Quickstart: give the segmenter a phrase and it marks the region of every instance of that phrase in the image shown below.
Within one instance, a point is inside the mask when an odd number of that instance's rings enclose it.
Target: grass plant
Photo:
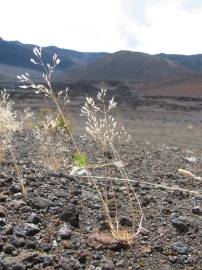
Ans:
[[[18,165],[14,151],[12,143],[13,137],[15,133],[15,132],[20,131],[22,130],[23,124],[23,120],[19,121],[17,118],[17,113],[14,109],[14,102],[11,100],[9,95],[5,89],[0,93],[0,116],[1,114],[0,121],[0,135],[1,141],[0,146],[1,144],[0,155],[0,161],[2,162],[5,156],[5,151],[9,151],[12,157],[13,162],[16,175],[19,181],[20,187],[22,192],[25,197],[27,196],[27,190],[24,179],[21,172],[20,168]],[[28,110],[25,110],[22,115],[24,119],[29,118],[30,114]]]
[[[62,135],[72,142],[74,147],[72,156],[74,165],[79,170],[85,168],[89,179],[91,180],[99,196],[109,227],[112,236],[117,240],[127,245],[132,245],[137,234],[139,233],[142,226],[143,214],[140,202],[138,197],[134,190],[132,185],[129,180],[120,155],[115,145],[118,140],[128,139],[128,136],[123,126],[120,126],[113,116],[113,111],[117,105],[113,98],[107,101],[106,96],[106,90],[102,89],[97,95],[96,100],[91,97],[87,97],[85,104],[81,110],[82,115],[86,118],[86,134],[94,140],[102,156],[102,164],[89,164],[89,160],[87,154],[79,146],[71,130],[68,120],[63,112],[63,108],[59,101],[62,97],[66,106],[69,101],[67,90],[60,91],[56,94],[53,89],[51,81],[52,74],[60,61],[56,54],[53,55],[52,64],[44,63],[41,48],[34,48],[34,52],[35,58],[30,60],[34,64],[42,66],[44,71],[43,75],[44,83],[35,84],[28,73],[17,76],[22,84],[20,88],[30,88],[34,90],[36,94],[43,94],[52,100],[57,110],[57,117],[50,116],[42,127],[37,129],[39,141],[44,155],[44,160],[56,170],[60,167],[60,160],[64,159],[62,155],[59,157],[49,141],[53,140],[53,135],[58,134]],[[126,192],[117,193],[117,182],[113,181],[113,175],[118,175],[124,179],[124,189]],[[120,225],[121,214],[127,215],[133,225],[130,228]],[[103,186],[101,181],[94,177],[94,170],[98,170],[100,174],[108,179],[108,183],[107,188]],[[112,160],[108,160],[108,152],[112,153]],[[54,137],[55,142],[58,141],[59,137]],[[46,153],[50,153],[47,158]]]

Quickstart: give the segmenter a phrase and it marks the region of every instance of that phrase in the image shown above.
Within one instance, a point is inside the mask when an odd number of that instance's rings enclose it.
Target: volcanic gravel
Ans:
[[[176,269],[198,270],[202,269],[202,204],[201,181],[180,175],[177,169],[182,168],[192,171],[196,176],[202,176],[202,156],[200,150],[168,145],[154,145],[150,143],[139,143],[131,142],[127,145],[120,145],[121,158],[125,161],[125,168],[140,199],[145,217],[143,223],[143,228],[131,247],[115,246],[117,247],[89,245],[89,235],[97,228],[106,231],[104,224],[105,222],[99,197],[89,179],[80,177],[71,177],[66,171],[54,173],[38,164],[37,150],[33,136],[30,131],[22,134],[17,134],[14,138],[14,146],[16,157],[28,189],[28,197],[24,198],[17,179],[11,157],[8,155],[0,168],[0,269],[44,269],[48,270],[59,269],[71,270],[75,269],[96,270],[136,270],[140,269],[155,270],[167,270]],[[123,216],[121,222],[126,226],[131,226],[130,221]],[[157,185],[166,185],[175,189],[166,188]],[[117,188],[116,191],[121,194],[121,188]],[[121,187],[121,182],[116,185]]]

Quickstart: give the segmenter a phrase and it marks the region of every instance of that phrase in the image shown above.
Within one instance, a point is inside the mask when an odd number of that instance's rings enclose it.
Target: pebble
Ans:
[[[79,270],[81,266],[80,262],[77,260],[72,258],[64,257],[60,262],[60,268],[61,266],[63,270]]]
[[[187,254],[189,250],[187,246],[183,243],[180,241],[178,241],[176,242],[171,245],[171,249],[174,251],[175,251],[180,254]]]
[[[72,232],[70,228],[65,224],[59,229],[58,233],[61,238],[66,239],[70,239],[70,238],[72,234]]]
[[[64,207],[63,211],[62,212],[60,217],[62,221],[68,222],[71,226],[78,228],[79,226],[79,212],[75,205],[73,204],[69,204],[68,206]]]
[[[13,245],[16,247],[23,247],[26,243],[25,239],[22,237],[13,236],[12,241]]]
[[[133,223],[132,223],[131,219],[125,216],[124,216],[120,218],[120,224],[121,226],[125,226],[132,227]]]
[[[173,217],[171,214],[171,223],[173,226],[181,231],[186,232],[188,231],[192,222],[192,221],[189,217],[183,216]]]
[[[201,217],[202,213],[202,207],[198,206],[196,206],[192,208],[192,210],[193,214],[198,215],[200,215]]]
[[[31,215],[29,216],[27,221],[30,223],[37,224],[41,222],[41,218],[35,213],[31,213]]]
[[[31,205],[32,207],[38,209],[43,209],[53,206],[53,202],[50,200],[46,198],[38,197],[36,197],[32,200]]]
[[[5,226],[6,224],[6,220],[4,218],[0,218],[0,228]]]

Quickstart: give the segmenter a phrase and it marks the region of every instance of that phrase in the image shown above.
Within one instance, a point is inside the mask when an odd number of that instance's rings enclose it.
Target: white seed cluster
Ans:
[[[17,121],[17,114],[13,109],[14,102],[10,100],[10,99],[9,95],[5,89],[4,90],[0,92],[0,132],[1,134],[12,133],[16,131],[21,129],[21,126],[19,121]]]
[[[41,66],[45,72],[42,74],[45,84],[36,84],[30,77],[29,73],[21,74],[23,75],[18,75],[17,77],[23,85],[19,87],[25,89],[29,88],[33,89],[36,94],[44,94],[45,96],[52,97],[53,95],[53,91],[51,81],[52,74],[57,66],[60,64],[60,60],[57,55],[58,54],[54,54],[52,58],[52,64],[46,63],[45,64],[42,58],[42,48],[38,48],[36,46],[33,50],[34,56],[35,54],[35,59],[31,58],[30,60],[33,64]],[[57,97],[61,97],[62,96],[66,104],[67,103],[69,102],[68,89],[67,87],[65,90],[62,90],[58,92]]]
[[[107,103],[106,98],[107,89],[101,89],[98,93],[96,99],[97,103],[92,97],[87,97],[84,105],[81,110],[81,115],[86,117],[86,132],[92,136],[95,140],[100,142],[104,146],[114,143],[115,139],[119,139],[125,136],[129,138],[123,126],[120,126],[118,122],[115,119],[112,114],[112,109],[116,108],[117,104],[114,100],[113,96]]]

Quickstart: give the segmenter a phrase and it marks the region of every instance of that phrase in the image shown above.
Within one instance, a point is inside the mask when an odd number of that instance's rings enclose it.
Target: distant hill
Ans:
[[[12,76],[14,80],[17,75],[27,70],[31,74],[33,73],[29,71],[34,71],[35,77],[39,75],[35,74],[42,71],[41,67],[30,62],[30,59],[33,58],[33,49],[36,45],[19,43],[19,41],[6,41],[0,38],[0,73]],[[43,58],[44,62],[51,62],[53,54],[56,52],[61,60],[61,62],[58,66],[57,70],[60,75],[62,71],[65,74],[67,71],[77,65],[81,66],[82,65],[86,65],[89,63],[91,63],[107,53],[87,53],[79,52],[71,50],[63,49],[53,46],[43,47]]]
[[[173,81],[182,80],[182,78],[190,78],[196,75],[202,74],[202,54],[186,56],[187,55],[167,54],[163,54],[153,55],[139,52],[125,51],[121,51],[113,53],[97,52],[98,53],[82,52],[66,49],[62,49],[54,46],[43,47],[43,58],[45,62],[51,62],[53,53],[57,53],[61,61],[54,76],[54,80],[58,82],[85,81],[140,81],[144,82],[149,81]],[[18,41],[7,41],[0,38],[0,82],[6,79],[7,80],[16,81],[16,75],[28,72],[35,79],[41,79],[41,68],[35,65],[29,61],[33,56],[33,49],[37,45],[29,44],[24,44]]]
[[[160,96],[181,97],[189,97],[193,96],[198,97],[202,97],[202,75],[194,75],[182,78],[159,81],[154,82],[149,85],[146,86],[142,92],[143,95],[150,96]]]
[[[164,59],[170,60],[189,69],[193,71],[194,72],[202,72],[202,54],[192,55],[187,55],[169,54],[162,54],[164,53],[156,55]]]
[[[152,55],[144,53],[135,52],[127,51],[120,51],[115,53],[107,55],[83,67],[76,67],[67,73],[67,78],[75,80],[153,80],[166,78],[173,77],[185,76],[192,73],[192,71],[170,60],[164,59],[159,56]]]

